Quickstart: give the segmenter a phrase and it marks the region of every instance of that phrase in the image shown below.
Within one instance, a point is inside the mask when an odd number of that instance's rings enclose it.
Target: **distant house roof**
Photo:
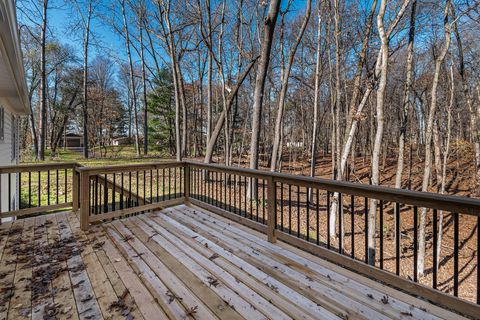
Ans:
[[[69,137],[83,137],[83,135],[74,133],[68,133],[64,136]]]
[[[20,44],[19,31],[18,27],[14,0],[0,0],[0,99],[12,108],[15,113],[20,114],[28,114],[30,111],[29,107],[28,94],[23,63],[23,59]]]

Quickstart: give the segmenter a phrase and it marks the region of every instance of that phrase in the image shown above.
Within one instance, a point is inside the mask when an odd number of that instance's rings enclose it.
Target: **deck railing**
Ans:
[[[48,212],[72,207],[73,197],[73,178],[75,170],[79,165],[75,163],[50,163],[46,164],[25,164],[13,166],[4,166],[0,167],[0,218],[18,217]]]
[[[185,161],[94,167],[84,167],[74,164],[57,164],[0,168],[1,177],[8,180],[8,175],[19,174],[22,202],[25,207],[19,210],[2,213],[2,216],[16,216],[70,206],[80,214],[81,228],[85,230],[92,224],[182,203],[193,204],[248,226],[267,235],[269,241],[274,242],[278,239],[348,268],[473,317],[480,315],[480,256],[480,199],[419,192],[263,171]],[[422,272],[418,267],[423,245],[425,252]],[[33,195],[40,191],[40,207]],[[34,180],[39,176],[41,182]]]

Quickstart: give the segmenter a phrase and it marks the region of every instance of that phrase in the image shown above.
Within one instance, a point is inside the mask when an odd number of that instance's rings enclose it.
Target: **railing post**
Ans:
[[[268,215],[267,226],[267,237],[269,242],[274,243],[276,242],[276,233],[275,227],[276,229],[276,208],[275,204],[276,198],[276,185],[273,177],[267,177],[267,211]]]
[[[74,213],[78,213],[79,205],[79,200],[78,196],[79,192],[79,174],[76,169],[78,168],[75,165],[72,170],[72,210]]]
[[[185,187],[184,193],[185,203],[187,204],[189,203],[190,191],[190,165],[187,163],[185,163],[184,172],[185,181],[184,182],[184,189]]]
[[[89,186],[90,188],[89,181],[89,171],[81,171],[80,176],[80,228],[84,231],[88,230],[89,224],[89,215],[90,193]]]

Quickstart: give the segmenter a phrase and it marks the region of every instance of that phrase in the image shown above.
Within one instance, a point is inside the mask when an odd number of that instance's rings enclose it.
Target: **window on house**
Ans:
[[[4,140],[4,117],[4,108],[2,107],[0,107],[0,142],[3,142]]]

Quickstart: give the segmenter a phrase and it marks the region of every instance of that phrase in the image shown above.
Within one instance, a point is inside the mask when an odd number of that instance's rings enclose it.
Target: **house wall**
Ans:
[[[18,155],[19,153],[18,140],[18,127],[12,126],[14,117],[14,115],[8,107],[0,102],[0,108],[4,108],[4,136],[3,140],[0,140],[0,166],[17,164],[19,159]],[[10,196],[9,198],[8,185],[8,174],[1,174],[0,191],[0,208],[2,212],[9,211],[9,203],[10,205],[10,210],[15,210],[19,209],[18,181],[18,174],[10,174]]]

